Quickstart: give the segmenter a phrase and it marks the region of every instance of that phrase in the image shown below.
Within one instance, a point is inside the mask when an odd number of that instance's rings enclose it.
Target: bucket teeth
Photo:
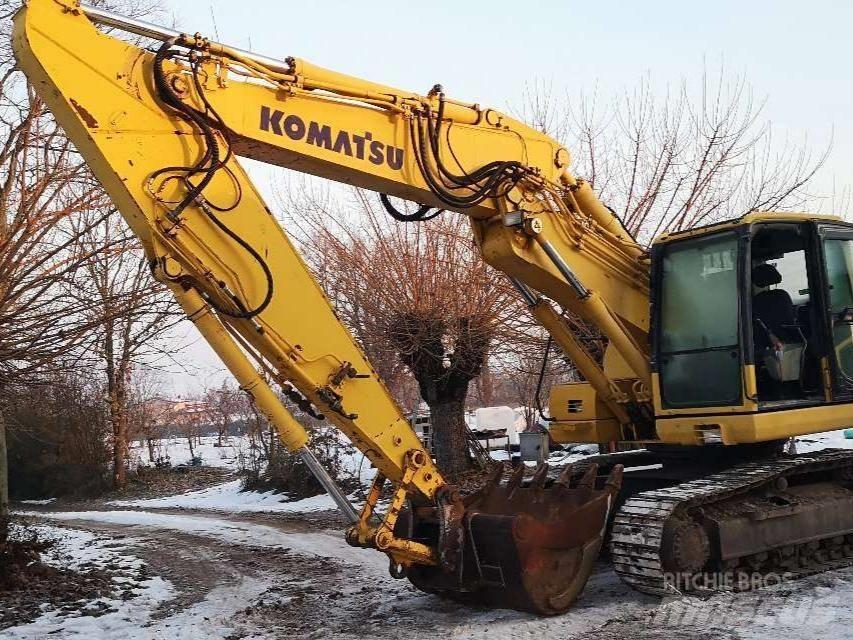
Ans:
[[[500,465],[495,465],[489,474],[483,488],[484,492],[492,491],[500,484],[503,474],[504,468]]]
[[[521,464],[513,473],[510,477],[507,483],[506,488],[507,497],[511,499],[516,490],[521,486],[525,470],[525,467]]]
[[[622,484],[624,468],[622,465],[616,465],[612,470],[608,476],[605,486],[613,495],[620,490]]]
[[[407,576],[419,588],[469,602],[505,606],[547,615],[553,615],[566,611],[578,596],[595,566],[613,500],[622,480],[622,469],[617,465],[609,474],[603,487],[597,481],[598,465],[590,464],[579,481],[572,482],[572,467],[565,468],[553,485],[548,486],[548,464],[540,464],[527,484],[523,484],[525,466],[515,469],[506,484],[500,485],[500,473],[490,477],[462,521],[465,531],[458,569],[450,572],[439,566],[412,565]],[[426,521],[420,530],[426,538],[434,529],[434,523]]]
[[[475,492],[466,496],[463,500],[466,507],[473,505],[480,501],[486,496],[493,494],[499,487],[503,475],[504,469],[501,464],[495,464],[489,470],[486,479],[481,487]]]
[[[530,487],[534,489],[541,489],[544,487],[549,469],[549,465],[546,463],[541,463],[537,468],[530,482]]]
[[[571,477],[573,473],[574,469],[574,465],[568,464],[563,470],[558,477],[555,482],[555,484],[560,485],[566,488],[570,486]]]
[[[592,489],[594,487],[598,472],[598,464],[594,463],[590,465],[590,466],[579,481],[577,487],[584,489]]]

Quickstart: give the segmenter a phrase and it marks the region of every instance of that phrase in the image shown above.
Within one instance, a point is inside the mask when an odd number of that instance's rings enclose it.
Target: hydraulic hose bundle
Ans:
[[[274,289],[274,282],[271,270],[264,259],[253,247],[221,221],[214,212],[228,212],[237,208],[242,196],[239,183],[227,165],[232,156],[232,151],[227,139],[227,127],[222,119],[206,98],[199,76],[199,60],[194,54],[197,50],[195,44],[185,43],[178,38],[165,42],[158,50],[155,56],[153,66],[155,84],[159,97],[183,119],[202,133],[203,153],[193,166],[170,166],[158,170],[149,177],[150,192],[156,193],[152,185],[160,176],[167,175],[159,187],[171,180],[180,180],[186,187],[187,193],[166,216],[173,222],[177,222],[182,212],[192,204],[196,204],[217,227],[246,251],[259,265],[264,273],[267,289],[264,299],[255,308],[250,308],[234,294],[230,296],[238,311],[222,307],[218,302],[199,288],[201,295],[220,314],[237,319],[251,319],[265,310],[272,300]],[[189,61],[194,87],[205,107],[206,112],[200,112],[184,102],[170,83],[164,70],[164,61],[182,53],[176,46],[179,42],[190,51]],[[219,206],[205,199],[202,193],[219,170],[227,172],[236,186],[237,192],[234,202],[227,206]],[[226,150],[224,157],[220,157],[220,145],[215,132],[219,131],[225,142]],[[203,177],[197,182],[192,182],[191,177],[199,175]],[[211,126],[210,120],[218,127]]]
[[[463,209],[479,205],[486,199],[506,197],[529,172],[529,168],[517,161],[493,161],[469,173],[465,171],[453,150],[450,140],[450,125],[444,130],[446,147],[461,172],[457,174],[447,168],[441,157],[441,142],[445,103],[444,95],[438,85],[434,90],[438,90],[438,108],[436,113],[427,105],[410,120],[410,135],[419,169],[431,191],[439,200],[450,208]],[[441,209],[434,210],[427,205],[421,205],[414,213],[408,214],[395,209],[386,194],[380,194],[380,200],[387,211],[395,220],[406,222],[416,222],[429,220],[442,213]]]

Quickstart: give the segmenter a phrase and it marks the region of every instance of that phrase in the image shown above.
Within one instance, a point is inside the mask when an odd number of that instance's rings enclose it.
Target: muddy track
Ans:
[[[764,637],[784,629],[791,640],[807,629],[802,618],[778,619],[778,611],[803,614],[803,602],[823,616],[823,631],[831,632],[838,610],[853,623],[853,613],[821,605],[819,600],[839,588],[849,597],[853,592],[853,569],[807,579],[773,592],[718,596],[705,601],[694,598],[663,600],[633,591],[618,579],[607,563],[600,563],[574,608],[561,617],[540,618],[512,611],[479,609],[455,604],[415,591],[407,582],[390,579],[379,557],[345,547],[335,514],[303,514],[299,519],[262,514],[227,515],[185,511],[130,511],[120,514],[136,524],[103,521],[116,511],[92,512],[58,522],[45,513],[47,522],[121,539],[127,550],[145,561],[151,574],[170,580],[179,594],[152,613],[152,638],[169,631],[171,621],[218,596],[225,604],[220,622],[232,630],[226,638],[324,638],[351,639],[363,637],[429,639],[474,638],[539,640],[546,637],[575,638],[586,640],[671,640],[674,636],[690,640],[722,640]],[[753,629],[757,619],[763,626],[773,616],[772,624]],[[196,530],[179,530],[189,522]]]
[[[563,637],[572,637],[575,632],[593,631],[626,608],[635,614],[656,603],[656,599],[634,593],[622,585],[605,565],[601,565],[575,611],[564,617],[543,620],[519,612],[466,607],[418,592],[408,582],[390,579],[381,562],[372,561],[368,565],[298,552],[285,546],[268,545],[234,544],[200,534],[177,531],[173,529],[95,521],[88,517],[49,522],[121,539],[129,552],[146,561],[151,574],[170,580],[180,595],[161,606],[151,617],[161,622],[204,601],[219,589],[236,588],[247,579],[265,584],[261,592],[241,604],[227,621],[234,629],[233,639],[260,633],[272,638],[397,638],[404,634],[414,638],[503,637],[489,634],[498,625],[534,635],[552,629]],[[335,515],[293,522],[273,516],[244,514],[232,517],[181,511],[180,516],[202,517],[221,527],[275,529],[285,534],[328,537],[332,533],[321,526],[337,519]]]
[[[181,594],[165,604],[151,617],[161,620],[205,600],[214,589],[237,587],[244,579],[259,580],[270,585],[257,598],[241,607],[233,621],[237,628],[249,633],[254,629],[280,629],[282,638],[324,637],[328,632],[357,636],[369,629],[373,636],[386,635],[377,623],[385,617],[386,603],[400,595],[399,590],[414,592],[406,582],[398,582],[330,558],[307,556],[287,549],[237,545],[166,529],[99,523],[86,520],[71,520],[64,525],[108,535],[126,535],[135,540],[126,548],[149,565],[151,572],[170,581]],[[303,522],[296,531],[305,533],[312,528]],[[269,518],[250,518],[269,526]],[[282,530],[292,533],[294,528],[283,525]]]

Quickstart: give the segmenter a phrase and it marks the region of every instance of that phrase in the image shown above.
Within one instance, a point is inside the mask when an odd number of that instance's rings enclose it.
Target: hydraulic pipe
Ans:
[[[94,23],[117,28],[126,32],[164,42],[168,41],[181,36],[182,32],[134,18],[81,3],[80,7],[84,14]],[[274,71],[282,73],[290,73],[290,66],[287,62],[259,54],[240,48],[211,41],[211,45],[215,48],[223,47],[231,49],[242,56],[260,64]]]
[[[583,284],[551,243],[538,232],[534,232],[533,237],[574,291],[578,299],[577,311],[584,317],[594,323],[610,341],[647,388],[651,388],[651,376],[647,357],[624,327],[609,309],[602,298]]]
[[[307,88],[315,84],[319,87],[367,98],[385,96],[389,103],[397,102],[401,98],[420,99],[415,94],[407,95],[392,87],[371,82],[318,66],[301,59],[296,58],[283,61],[233,46],[210,41],[211,50],[224,49],[230,50],[242,57],[257,63],[275,72],[286,74],[298,74],[304,76]],[[165,42],[184,35],[179,31],[88,5],[80,4],[81,11],[94,23],[117,28],[126,32]],[[445,117],[456,122],[475,124],[480,120],[481,112],[473,105],[463,105],[450,101],[445,104]]]
[[[298,453],[300,457],[315,477],[320,483],[331,497],[339,509],[351,524],[356,524],[359,520],[359,515],[340,488],[316,458],[311,450],[307,446],[300,449]]]
[[[531,313],[548,332],[557,344],[572,361],[584,377],[593,387],[621,425],[629,424],[630,419],[624,405],[620,403],[610,381],[599,366],[567,326],[564,320],[547,301],[536,295],[521,282],[514,278],[510,278],[512,283],[526,301]]]
[[[185,290],[181,285],[171,284],[171,289],[186,314],[237,380],[241,388],[252,396],[256,404],[277,430],[280,439],[289,451],[298,455],[351,523],[357,522],[360,518],[341,490],[307,446],[308,435],[304,428],[293,416],[258,372],[208,305],[194,289]]]

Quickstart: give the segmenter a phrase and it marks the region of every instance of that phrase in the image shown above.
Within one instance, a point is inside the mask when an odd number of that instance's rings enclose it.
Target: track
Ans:
[[[642,492],[627,500],[617,514],[613,522],[610,547],[611,559],[615,570],[622,580],[641,592],[657,595],[672,595],[678,592],[667,579],[668,572],[664,565],[664,528],[674,515],[695,507],[706,507],[746,494],[781,478],[816,471],[829,471],[853,465],[853,450],[825,450],[817,453],[742,464],[719,473],[659,490]],[[823,559],[819,556],[808,564],[794,571],[784,570],[791,577],[799,577],[834,568],[853,565],[853,557]]]

